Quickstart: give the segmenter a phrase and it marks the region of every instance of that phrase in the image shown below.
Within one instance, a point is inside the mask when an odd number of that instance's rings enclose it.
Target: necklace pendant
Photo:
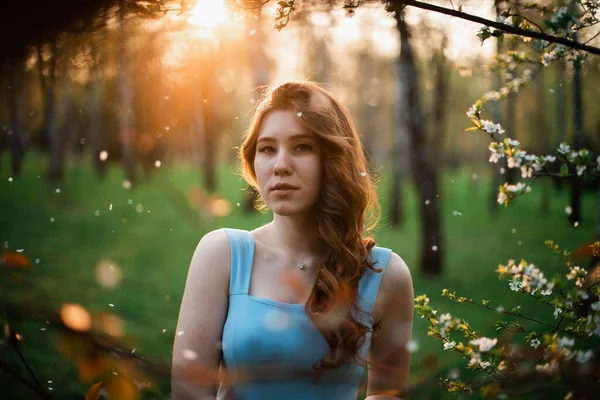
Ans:
[[[304,264],[302,263],[301,262],[298,266],[300,270],[303,270],[304,268]]]

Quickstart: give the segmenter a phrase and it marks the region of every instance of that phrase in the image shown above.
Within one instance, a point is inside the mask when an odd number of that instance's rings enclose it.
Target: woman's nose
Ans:
[[[289,174],[291,171],[291,161],[289,155],[285,150],[280,150],[277,155],[274,166],[274,171],[275,175]]]

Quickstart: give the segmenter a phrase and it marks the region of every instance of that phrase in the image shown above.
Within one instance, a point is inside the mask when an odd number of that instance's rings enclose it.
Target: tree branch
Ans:
[[[593,54],[600,55],[600,48],[595,47],[584,44],[568,39],[516,27],[506,24],[497,22],[463,12],[450,9],[443,7],[414,0],[395,0],[397,3],[439,13],[448,15],[481,24],[486,26],[493,27],[506,33],[543,40],[553,43],[561,44],[568,47],[584,51]]]

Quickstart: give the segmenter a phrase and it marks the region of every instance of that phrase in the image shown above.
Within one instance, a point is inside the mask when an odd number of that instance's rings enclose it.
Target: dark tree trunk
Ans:
[[[120,0],[119,15],[120,30],[119,49],[119,76],[120,96],[119,125],[122,149],[122,160],[126,178],[131,184],[135,184],[135,156],[134,152],[135,138],[133,127],[132,98],[132,90],[128,72],[127,35],[126,19],[127,13],[127,4],[125,0]]]
[[[447,111],[447,103],[448,81],[446,70],[446,65],[445,50],[447,46],[447,38],[444,34],[440,47],[436,52],[433,61],[436,66],[435,79],[433,115],[433,121],[434,139],[431,144],[433,151],[433,160],[437,161],[436,165],[438,169],[443,166],[442,161],[444,158],[442,151],[446,135]]]
[[[566,111],[565,105],[568,103],[566,91],[566,82],[564,78],[565,72],[562,63],[555,63],[556,81],[558,84],[556,90],[555,108],[556,116],[556,128],[557,136],[555,146],[556,147],[565,140],[567,128]],[[557,190],[562,190],[563,186],[563,179],[555,178],[554,180],[554,185]]]
[[[23,122],[22,118],[23,112],[23,107],[24,83],[22,71],[24,71],[24,61],[21,57],[16,57],[10,61],[9,72],[10,76],[9,99],[10,121],[10,129],[8,133],[11,156],[11,171],[14,176],[18,176],[20,173],[25,152],[25,147],[23,135]]]
[[[202,169],[204,174],[204,187],[208,193],[214,193],[216,190],[216,147],[217,141],[216,132],[216,128],[217,119],[215,114],[217,110],[214,106],[216,102],[215,95],[216,95],[213,84],[216,79],[215,74],[215,70],[211,62],[205,65],[209,70],[205,80],[203,79],[204,85],[203,96],[205,97],[200,104],[202,111],[204,126],[203,144],[204,153]]]
[[[535,84],[537,86],[535,119],[533,120],[535,125],[530,128],[534,131],[545,132],[550,132],[546,118],[546,112],[547,108],[546,99],[547,94],[546,79],[546,69],[543,69],[538,75]],[[550,183],[545,178],[540,181],[541,186],[540,209],[541,215],[546,216],[550,213]],[[548,146],[549,141],[541,141],[541,143],[536,146],[539,153],[546,154],[551,150],[551,146]]]
[[[90,48],[92,63],[91,76],[88,85],[88,108],[90,124],[88,128],[88,142],[94,168],[98,177],[102,179],[105,177],[106,167],[106,163],[100,159],[100,153],[102,150],[102,133],[103,124],[101,98],[101,80],[102,72],[100,62],[100,57],[95,39],[91,39]]]
[[[256,19],[251,19],[251,24],[250,29],[257,31],[251,38],[250,43],[253,55],[252,60],[253,60],[252,71],[255,87],[256,85],[256,94],[255,98],[258,100],[262,91],[257,89],[267,84],[268,80],[267,60],[264,52],[263,45],[262,18],[261,10],[258,10]],[[244,209],[249,212],[254,210],[254,203],[258,196],[258,192],[252,188],[248,188],[245,192]]]
[[[580,150],[583,146],[584,139],[583,124],[582,83],[581,70],[580,65],[575,67],[573,83],[574,87],[574,117],[575,133],[573,143],[573,150],[576,151]],[[572,210],[572,212],[569,217],[571,223],[579,222],[581,219],[581,179],[578,177],[573,177],[571,183],[571,199],[570,203]]]
[[[377,112],[379,105],[378,97],[380,92],[373,82],[373,77],[376,76],[377,71],[375,71],[376,65],[369,50],[370,45],[368,42],[359,55],[359,63],[363,71],[368,71],[367,73],[359,72],[358,81],[357,99],[360,128],[360,134],[363,147],[368,162],[370,165],[374,146],[374,141],[379,130]]]
[[[57,46],[56,39],[53,39],[50,45],[51,51],[50,59],[49,74],[46,83],[45,129],[50,153],[50,162],[48,178],[51,182],[57,182],[63,179],[63,172],[61,159],[61,133],[58,128],[57,119],[56,102],[57,98],[56,83],[57,51]]]
[[[583,109],[582,86],[582,78],[581,63],[574,61],[574,76],[573,80],[574,96],[574,123],[575,131],[573,143],[573,151],[579,151],[584,145]],[[572,180],[571,191],[571,204],[572,212],[569,216],[570,222],[573,223],[581,221],[581,197],[582,183],[580,177],[574,177]],[[576,32],[573,36],[573,40],[577,41],[577,35]],[[572,9],[576,5],[571,1]]]
[[[507,166],[506,158],[502,157],[497,163],[489,163],[491,169],[490,182],[489,211],[492,218],[496,218],[499,210],[498,197],[498,187],[501,185],[503,177],[499,169],[503,168],[506,172]],[[501,120],[501,104],[499,101],[491,102],[491,108],[492,120],[497,122]],[[494,73],[494,86],[497,90],[502,84],[500,74],[498,71]],[[502,42],[496,40],[496,49],[497,55],[501,54],[503,50]],[[495,1],[495,10],[498,17],[501,12],[499,0]]]
[[[392,180],[389,203],[390,205],[390,220],[391,226],[396,227],[402,226],[405,220],[404,215],[404,198],[402,182],[407,168],[406,163],[405,151],[409,144],[409,124],[407,118],[406,101],[407,91],[405,86],[407,81],[403,77],[403,69],[400,57],[399,56],[395,65],[397,85],[395,102],[396,110],[396,120],[393,137],[393,147],[391,157],[393,164]]]
[[[407,116],[409,128],[411,155],[410,159],[412,172],[417,190],[422,226],[420,262],[420,268],[423,273],[433,275],[439,275],[442,271],[444,249],[441,226],[437,176],[423,123],[420,95],[419,77],[409,39],[410,35],[408,26],[405,21],[401,6],[396,4],[395,16],[400,37],[400,57],[401,79],[406,92]]]
[[[505,102],[505,118],[504,127],[509,137],[516,140],[518,138],[516,124],[517,120],[517,102],[516,93],[512,93]],[[520,176],[520,170],[516,168],[505,168],[505,181],[511,184],[515,184]]]

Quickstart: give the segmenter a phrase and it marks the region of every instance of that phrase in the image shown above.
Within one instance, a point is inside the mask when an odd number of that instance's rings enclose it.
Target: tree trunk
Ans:
[[[100,159],[100,153],[102,150],[102,121],[101,88],[102,72],[100,62],[100,57],[95,39],[91,39],[90,48],[92,63],[91,76],[88,85],[88,108],[90,124],[88,128],[89,141],[89,147],[95,171],[98,177],[102,179],[105,177],[106,167],[106,163]]]
[[[402,226],[404,222],[404,197],[402,185],[402,181],[404,177],[404,172],[407,168],[406,162],[405,151],[409,146],[409,124],[407,119],[406,100],[407,93],[406,84],[406,80],[402,79],[403,75],[403,69],[401,60],[399,56],[395,65],[396,69],[397,88],[395,101],[396,109],[396,116],[395,131],[393,137],[393,148],[391,156],[393,163],[392,181],[389,201],[390,207],[390,220],[391,226],[396,227]]]
[[[25,148],[23,134],[23,124],[22,115],[24,88],[24,78],[23,80],[24,62],[21,57],[16,57],[9,62],[10,85],[9,102],[10,118],[9,143],[11,154],[11,169],[13,176],[18,176],[20,173],[25,152]]]
[[[546,112],[547,108],[546,99],[547,94],[546,77],[546,69],[542,69],[539,73],[535,83],[537,86],[535,119],[533,120],[535,125],[531,127],[532,131],[546,132],[550,132],[546,118]],[[540,181],[541,186],[540,209],[541,215],[546,216],[550,213],[550,183],[545,178]],[[542,141],[537,145],[537,149],[536,153],[546,154],[551,150],[551,146],[546,145],[551,141]]]
[[[217,109],[214,106],[216,102],[213,82],[216,81],[214,66],[210,62],[206,64],[209,72],[203,81],[204,90],[201,91],[204,97],[199,106],[202,110],[203,121],[204,125],[202,129],[203,131],[203,161],[202,169],[204,173],[204,186],[208,194],[216,191],[216,145],[217,139],[216,134],[216,125],[217,119],[215,114]]]
[[[433,275],[439,275],[442,271],[444,246],[443,245],[440,215],[440,202],[438,196],[438,185],[436,171],[432,161],[429,145],[423,123],[420,95],[419,78],[409,39],[409,28],[405,21],[401,5],[396,4],[395,15],[401,43],[399,61],[400,65],[401,79],[404,83],[403,87],[406,91],[405,104],[407,105],[405,118],[407,119],[409,128],[411,155],[410,159],[413,176],[418,194],[419,203],[422,226],[422,238],[420,260],[420,268],[423,273]]]
[[[567,128],[565,105],[568,101],[566,91],[566,82],[564,78],[565,74],[563,63],[554,63],[557,76],[555,80],[557,83],[555,104],[556,120],[556,128],[557,136],[555,146],[556,147],[565,140]],[[558,178],[554,178],[554,185],[556,189],[562,191],[563,185],[563,179]]]
[[[443,158],[442,151],[446,135],[447,111],[447,103],[448,81],[446,70],[446,65],[445,50],[447,46],[447,38],[444,34],[440,48],[436,50],[433,61],[436,66],[435,79],[433,115],[433,124],[434,136],[431,144],[433,151],[433,160],[437,161],[436,167],[439,169],[443,166],[442,162]]]
[[[582,78],[581,63],[574,61],[574,76],[573,80],[574,94],[574,123],[575,131],[573,143],[573,151],[579,151],[584,145],[583,109],[582,86]],[[580,222],[581,220],[581,189],[582,183],[579,177],[572,178],[571,193],[571,204],[572,212],[569,217],[571,223]],[[578,37],[577,33],[574,33],[572,40],[577,41]],[[576,5],[573,0],[571,2],[571,8],[575,9]]]
[[[50,46],[51,50],[49,74],[46,83],[45,127],[50,154],[50,162],[48,178],[51,182],[57,182],[63,179],[63,173],[61,159],[61,133],[58,128],[57,124],[56,105],[57,96],[56,95],[56,77],[57,55],[57,46],[56,39],[53,39]]]
[[[119,17],[120,30],[119,53],[119,72],[118,76],[120,89],[120,96],[119,125],[122,150],[122,160],[126,178],[131,184],[135,184],[135,163],[134,156],[135,134],[133,129],[132,96],[131,84],[128,73],[127,35],[126,23],[127,9],[127,5],[126,0],[120,0]]]
[[[268,84],[268,73],[266,63],[266,58],[263,47],[262,16],[262,11],[258,9],[256,19],[250,19],[250,29],[256,32],[250,39],[250,44],[252,51],[252,62],[253,60],[252,70],[254,82],[256,89],[256,99],[258,102],[261,92],[258,88]],[[245,192],[244,209],[249,212],[254,210],[254,203],[258,195],[257,191],[252,188],[248,188]]]

